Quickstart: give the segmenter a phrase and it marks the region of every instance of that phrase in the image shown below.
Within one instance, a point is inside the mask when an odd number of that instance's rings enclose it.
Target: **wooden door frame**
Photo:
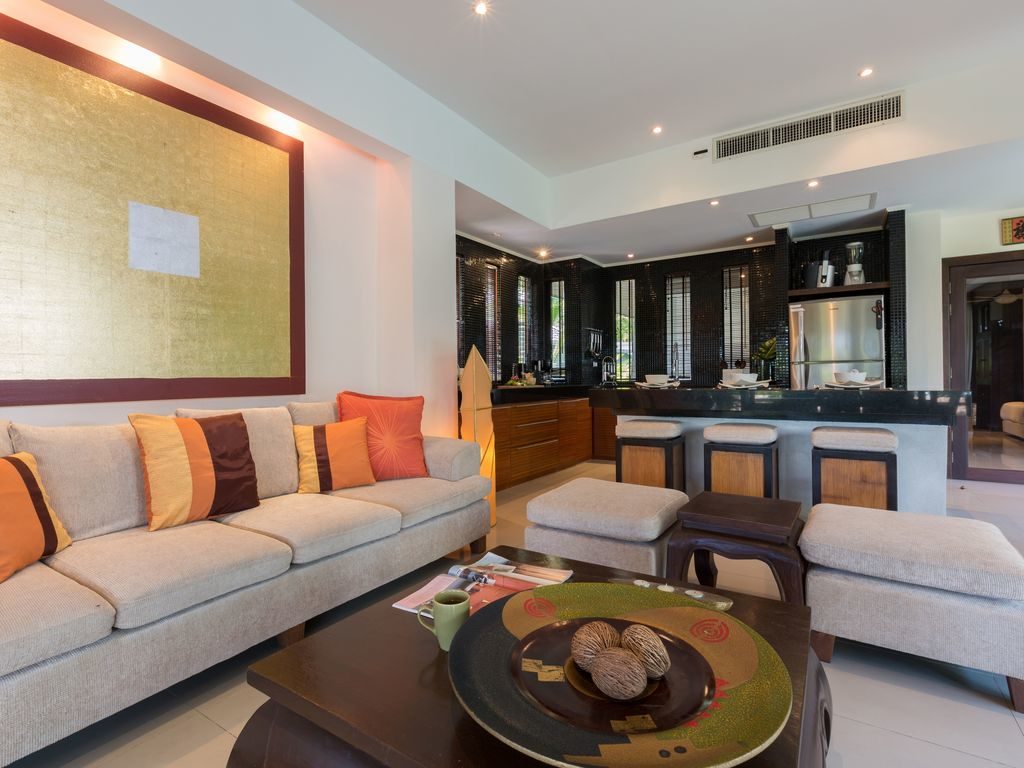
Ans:
[[[953,361],[964,361],[966,349],[964,333],[952,334],[954,325],[962,330],[966,329],[966,277],[999,275],[1011,264],[1019,265],[1020,271],[1024,271],[1024,250],[942,258],[943,304],[943,381],[948,389],[954,389],[954,376]],[[952,430],[949,472],[950,478],[995,482],[1024,484],[1024,471],[996,469],[970,468],[968,458],[967,430],[969,413],[958,417]],[[957,286],[953,285],[953,269],[973,268],[970,275],[965,274]],[[969,380],[965,380],[959,390],[970,390]]]

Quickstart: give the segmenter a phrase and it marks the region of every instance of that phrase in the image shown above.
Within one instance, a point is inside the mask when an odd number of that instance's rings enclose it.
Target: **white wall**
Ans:
[[[1020,208],[959,215],[933,211],[911,213],[907,217],[907,239],[908,389],[944,389],[947,381],[942,372],[944,318],[942,310],[942,259],[963,256],[1022,250],[1021,246],[1004,246],[1000,244],[999,223],[1001,219],[1024,214],[1024,194]]]

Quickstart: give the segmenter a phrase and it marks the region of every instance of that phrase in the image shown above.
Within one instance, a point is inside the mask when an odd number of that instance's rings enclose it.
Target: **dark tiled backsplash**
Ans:
[[[802,287],[802,264],[829,248],[839,275],[845,268],[845,243],[856,239],[865,243],[865,270],[870,281],[887,280],[893,283],[888,302],[890,370],[891,387],[906,387],[905,335],[906,320],[903,211],[890,213],[887,231],[793,243],[785,230],[777,230],[775,245],[605,268],[580,259],[540,265],[460,237],[456,239],[459,264],[458,350],[460,365],[464,362],[473,343],[485,354],[486,264],[497,265],[499,274],[501,380],[509,379],[518,355],[517,280],[521,274],[531,279],[534,313],[526,360],[550,359],[549,316],[551,280],[565,280],[566,383],[591,385],[600,382],[600,369],[588,352],[590,327],[604,331],[604,354],[611,354],[615,281],[635,279],[636,349],[635,373],[640,380],[646,374],[667,373],[666,347],[665,278],[676,273],[690,275],[693,386],[712,386],[719,380],[722,357],[722,269],[743,264],[748,268],[750,291],[750,348],[752,352],[767,338],[777,337],[777,355],[773,380],[786,387],[789,381],[788,289]]]

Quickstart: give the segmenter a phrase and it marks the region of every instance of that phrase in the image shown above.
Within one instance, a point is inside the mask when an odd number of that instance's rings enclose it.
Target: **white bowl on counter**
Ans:
[[[752,384],[757,382],[757,373],[746,373],[742,371],[734,369],[724,369],[722,373],[722,382],[729,385],[744,384]]]
[[[834,377],[837,383],[842,384],[859,383],[863,383],[866,381],[867,373],[854,369],[846,372],[835,372]]]
[[[649,374],[645,376],[645,381],[647,384],[658,385],[662,386],[668,384],[669,378],[668,374]]]

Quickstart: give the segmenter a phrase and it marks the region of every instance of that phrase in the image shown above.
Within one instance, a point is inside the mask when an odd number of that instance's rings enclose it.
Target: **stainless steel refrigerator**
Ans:
[[[880,295],[861,296],[807,301],[789,304],[790,329],[791,389],[812,389],[826,383],[835,383],[834,373],[855,369],[866,372],[868,379],[881,379],[885,387],[884,298]]]

